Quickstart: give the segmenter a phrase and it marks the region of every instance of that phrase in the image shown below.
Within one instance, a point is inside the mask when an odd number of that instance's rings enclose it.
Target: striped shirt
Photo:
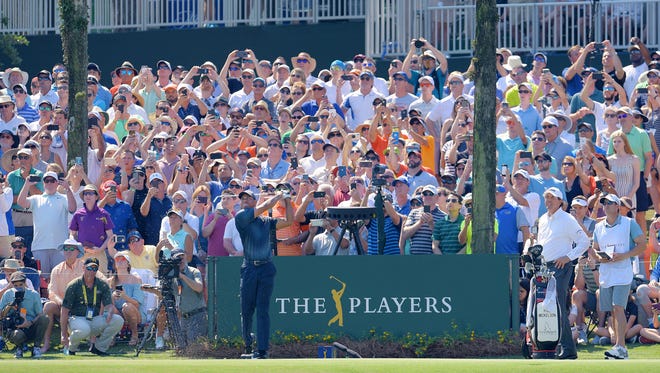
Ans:
[[[410,255],[428,255],[433,254],[432,247],[432,227],[424,223],[410,238],[411,243],[410,248]],[[406,221],[406,227],[412,226],[420,220],[420,218],[424,212],[422,208],[416,208],[411,211]],[[442,220],[447,215],[436,207],[431,213],[435,222]]]
[[[401,226],[401,220],[398,225],[394,225],[390,217],[386,216],[384,220],[384,227],[385,243],[383,251],[383,255],[400,255],[399,242]],[[368,255],[379,255],[378,250],[378,225],[376,219],[371,219],[367,225],[368,231],[368,249],[367,251]]]
[[[433,235],[433,240],[441,241],[439,247],[443,254],[457,254],[464,246],[459,243],[458,239],[458,235],[460,232],[461,225],[464,219],[460,213],[455,221],[449,220],[449,215],[446,215],[442,220],[436,220]]]

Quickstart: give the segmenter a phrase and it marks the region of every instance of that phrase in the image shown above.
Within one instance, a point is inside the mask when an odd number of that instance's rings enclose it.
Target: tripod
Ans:
[[[187,347],[187,340],[185,334],[182,333],[176,308],[176,304],[172,288],[172,279],[162,279],[162,287],[152,287],[152,289],[161,290],[162,296],[159,306],[154,309],[149,316],[150,323],[147,328],[145,328],[144,334],[140,342],[136,348],[136,357],[138,357],[146,342],[150,335],[154,334],[157,321],[157,315],[164,309],[166,316],[167,324],[170,336],[174,338],[174,342],[176,351],[181,351]]]

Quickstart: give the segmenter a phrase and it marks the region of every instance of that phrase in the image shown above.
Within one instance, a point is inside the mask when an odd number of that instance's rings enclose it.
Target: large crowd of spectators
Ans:
[[[291,195],[294,219],[275,231],[274,251],[280,256],[325,255],[356,255],[356,240],[326,213],[328,207],[367,207],[376,204],[374,180],[383,181],[385,248],[379,252],[379,230],[375,220],[365,221],[357,236],[368,255],[471,254],[474,99],[473,65],[462,71],[449,71],[446,56],[424,39],[416,39],[403,60],[392,60],[386,73],[377,72],[374,59],[359,53],[347,61],[337,59],[324,69],[309,53],[263,61],[254,50],[232,51],[219,66],[210,60],[188,68],[162,60],[138,70],[128,61],[104,75],[96,63],[88,64],[87,88],[88,106],[87,153],[68,159],[68,136],[67,127],[69,113],[68,74],[62,63],[31,77],[17,66],[2,73],[0,102],[0,147],[2,174],[0,193],[0,258],[4,258],[7,278],[17,267],[35,267],[42,275],[33,288],[49,288],[52,305],[43,309],[52,318],[58,315],[72,271],[82,276],[84,263],[98,261],[98,274],[125,280],[122,293],[113,293],[117,313],[125,312],[132,328],[145,316],[146,298],[130,285],[135,281],[128,273],[122,258],[128,258],[129,268],[157,273],[156,261],[162,249],[181,249],[190,269],[203,272],[208,256],[241,256],[244,248],[234,220],[242,197],[265,201],[279,193]],[[627,51],[616,51],[607,40],[570,48],[564,70],[549,71],[545,53],[535,53],[530,66],[506,49],[497,49],[497,122],[492,126],[497,135],[496,237],[493,254],[520,254],[538,219],[546,212],[545,194],[551,187],[590,238],[596,222],[605,217],[600,197],[613,193],[620,197],[622,214],[632,216],[647,235],[647,211],[660,209],[660,180],[657,172],[660,117],[660,51],[652,52],[636,37]],[[647,276],[650,249],[636,261],[635,272]],[[273,218],[284,218],[287,210],[283,201],[265,213]],[[660,288],[656,271],[646,294],[656,299]],[[618,54],[628,52],[631,64],[624,67]],[[81,247],[80,258],[69,257],[65,248],[72,250]],[[586,65],[600,58],[601,70]],[[654,238],[658,231],[654,221],[649,232]]]

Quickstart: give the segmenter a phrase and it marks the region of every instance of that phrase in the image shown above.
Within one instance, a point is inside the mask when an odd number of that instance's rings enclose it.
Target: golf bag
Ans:
[[[523,354],[524,358],[543,359],[554,359],[555,351],[560,339],[560,327],[559,308],[556,291],[556,281],[553,276],[553,272],[549,271],[543,262],[541,254],[542,248],[539,244],[529,248],[527,254],[523,255],[523,261],[525,265],[525,273],[531,278],[527,309],[527,331],[523,345]]]

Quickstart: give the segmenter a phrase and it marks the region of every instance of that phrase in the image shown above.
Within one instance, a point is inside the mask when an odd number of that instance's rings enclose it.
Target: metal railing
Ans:
[[[290,24],[345,20],[362,20],[365,16],[365,0],[360,0],[87,0],[89,8],[89,32],[111,32],[117,30],[134,30],[139,31],[156,28],[231,27],[239,25]],[[0,17],[4,17],[5,23],[0,24],[0,32],[31,35],[59,32],[60,16],[56,0],[0,0]]]
[[[592,40],[610,40],[617,50],[628,48],[630,37],[637,36],[649,47],[659,47],[659,32],[660,0],[632,1],[602,0],[594,3],[590,1],[537,2],[505,4],[497,6],[500,17],[498,28],[498,47],[506,47],[516,52],[527,51],[565,51],[574,45],[584,45]],[[476,33],[476,8],[474,0],[443,0],[441,7],[436,0],[376,0],[368,3],[365,29],[366,51],[370,56],[393,57],[404,55],[408,52],[411,39],[423,36],[439,49],[454,54],[472,54],[472,42]]]

